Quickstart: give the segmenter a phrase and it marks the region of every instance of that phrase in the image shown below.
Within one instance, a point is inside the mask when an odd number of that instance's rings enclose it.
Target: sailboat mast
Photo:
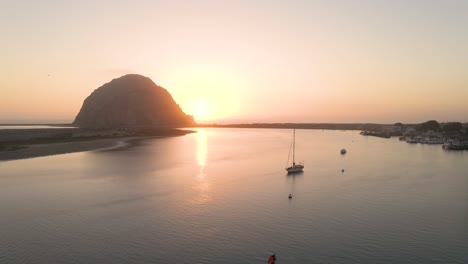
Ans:
[[[295,128],[293,131],[293,164],[295,164]]]

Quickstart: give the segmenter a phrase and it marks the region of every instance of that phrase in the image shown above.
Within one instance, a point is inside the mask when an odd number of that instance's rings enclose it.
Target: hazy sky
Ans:
[[[84,99],[97,87],[127,73],[137,73],[147,76],[170,92],[186,113],[194,114],[198,122],[398,122],[418,122],[430,119],[468,121],[468,1],[381,1],[377,0],[357,1],[202,1],[120,1],[116,0],[46,1],[0,0],[0,122],[25,121],[72,121],[78,112]]]

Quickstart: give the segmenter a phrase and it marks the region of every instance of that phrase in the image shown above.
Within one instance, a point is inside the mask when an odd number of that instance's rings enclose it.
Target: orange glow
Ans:
[[[204,175],[202,171],[203,171],[204,168],[206,163],[207,147],[207,140],[206,135],[204,130],[201,130],[196,133],[198,133],[197,142],[197,158],[198,164],[200,167],[200,175]]]
[[[466,67],[468,35],[465,28],[467,4],[460,0],[457,4],[443,5],[444,13],[431,8],[439,5],[416,4],[411,1],[385,1],[377,6],[372,0],[358,4],[337,4],[332,1],[298,1],[293,4],[272,4],[268,1],[183,1],[145,1],[139,5],[134,5],[129,1],[118,1],[118,4],[108,5],[103,1],[78,1],[72,6],[61,1],[28,1],[28,13],[15,1],[6,1],[0,20],[0,30],[2,34],[0,93],[0,123],[22,122],[33,123],[71,123],[78,113],[85,99],[97,88],[115,78],[131,73],[147,76],[168,91],[186,114],[194,115],[195,121],[201,124],[217,123],[286,122],[328,122],[415,123],[430,119],[442,121],[467,121],[468,105],[465,101],[468,96]],[[67,15],[73,6],[73,20]],[[65,25],[57,26],[55,21],[65,21]]]
[[[224,69],[217,65],[207,63],[205,64],[196,63],[191,62],[186,65],[180,65],[178,75],[168,82],[167,86],[173,96],[185,112],[194,116],[196,122],[209,122],[221,120],[235,116],[237,112],[239,104],[239,87],[242,87],[238,80],[243,79]],[[179,74],[185,78],[178,78]],[[191,86],[191,90],[186,88]]]
[[[198,120],[204,120],[212,118],[213,113],[213,109],[211,101],[206,98],[200,97],[196,98],[194,98],[192,102],[191,113],[197,121]]]

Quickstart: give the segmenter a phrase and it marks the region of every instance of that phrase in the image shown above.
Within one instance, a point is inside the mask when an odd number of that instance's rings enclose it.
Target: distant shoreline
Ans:
[[[4,130],[0,134],[0,162],[48,156],[88,151],[101,150],[112,150],[132,146],[132,141],[155,138],[159,138],[185,135],[196,131],[190,130],[181,130],[177,129],[161,130],[145,131],[140,134],[125,136],[104,136],[82,137],[63,137],[62,134],[56,133],[57,129],[13,129],[8,131]],[[43,138],[34,138],[38,133]],[[48,135],[46,130],[53,130]],[[10,134],[11,139],[7,138]]]
[[[279,129],[312,129],[335,130],[367,130],[393,126],[393,124],[387,124],[365,123],[243,123],[241,124],[199,124],[195,127],[202,128],[256,128]]]
[[[394,126],[396,124],[386,123],[374,123],[370,122],[366,123],[294,123],[290,122],[276,123],[268,123],[256,122],[254,123],[242,123],[220,124],[216,123],[202,124],[198,124],[192,127],[195,128],[267,128],[290,129],[313,129],[336,130],[369,130],[367,131],[377,130]],[[52,127],[77,128],[70,123],[28,123],[21,124],[17,123],[5,123],[0,125],[0,130],[2,126],[48,126]],[[419,125],[421,123],[395,123],[410,127],[414,127]],[[460,122],[466,126],[468,126],[467,122]],[[444,122],[440,123],[444,125]]]

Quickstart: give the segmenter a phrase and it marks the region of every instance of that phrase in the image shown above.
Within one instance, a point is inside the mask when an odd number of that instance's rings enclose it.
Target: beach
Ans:
[[[138,137],[129,137],[127,138],[120,138],[116,139],[114,138],[90,140],[86,141],[80,141],[56,143],[44,144],[37,144],[22,146],[18,149],[10,150],[0,151],[0,161],[23,159],[30,158],[54,155],[78,152],[96,150],[116,149],[120,147],[124,147],[129,145],[130,140],[140,138]]]
[[[111,150],[130,146],[138,140],[153,138],[183,135],[194,132],[189,130],[168,129],[148,130],[128,131],[124,134],[121,133],[117,136],[111,136],[115,134],[113,131],[85,131],[77,129],[16,129],[12,130],[0,130],[0,161],[15,160],[79,152],[97,150]]]

